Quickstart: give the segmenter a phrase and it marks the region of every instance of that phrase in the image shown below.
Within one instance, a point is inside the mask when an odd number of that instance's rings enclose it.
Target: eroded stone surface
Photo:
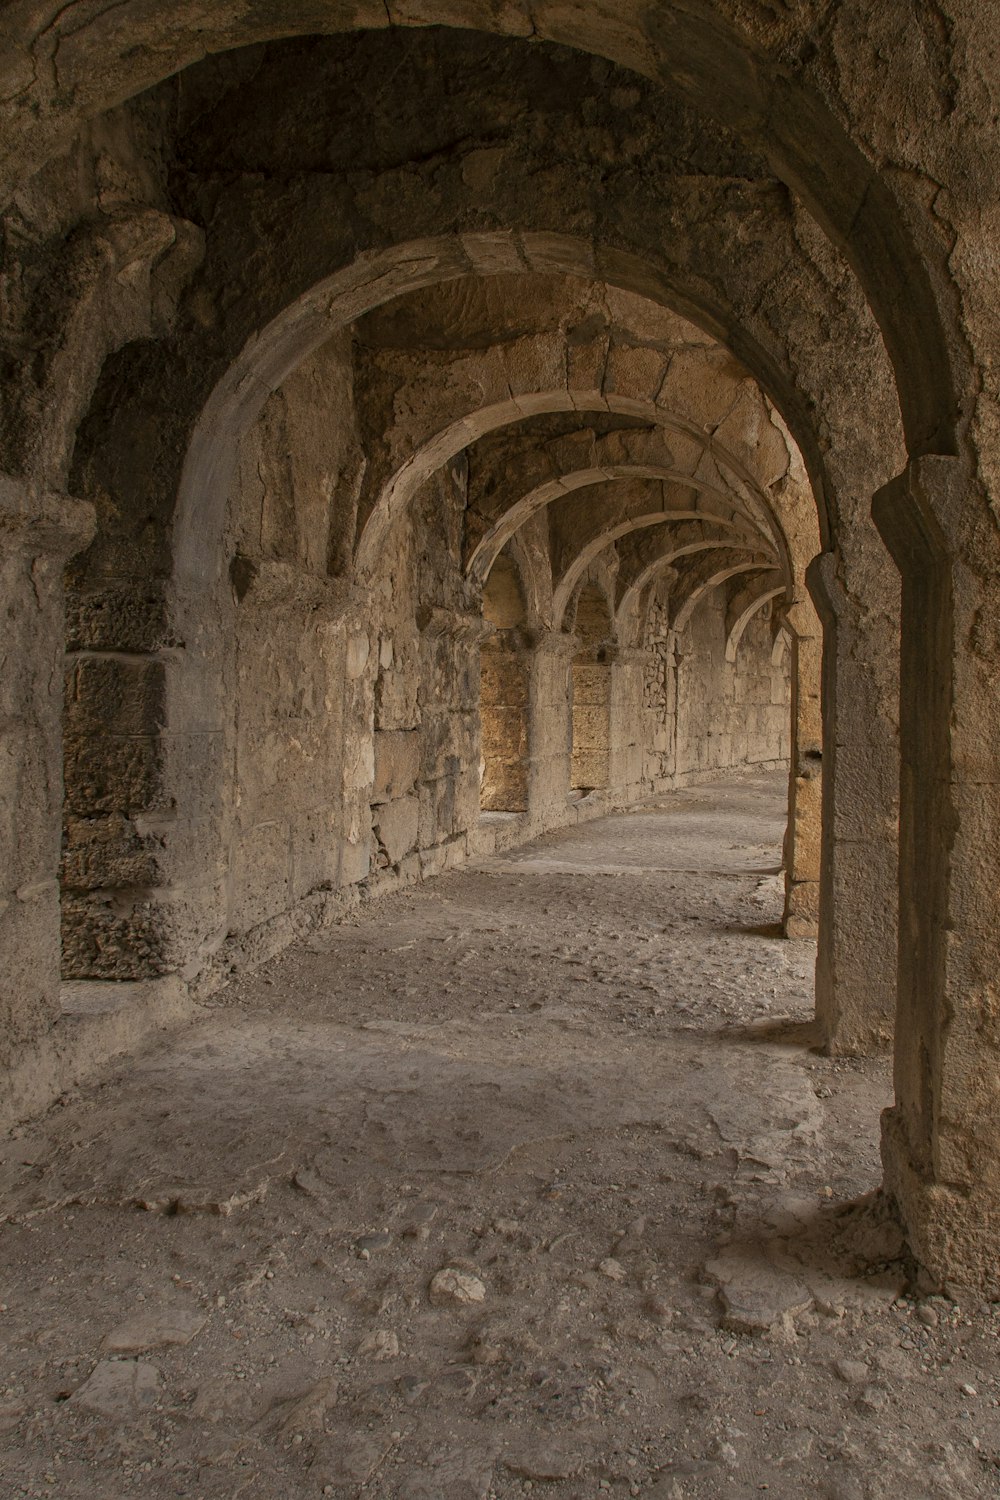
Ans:
[[[157,1347],[186,1344],[200,1332],[206,1322],[206,1315],[199,1310],[179,1307],[137,1313],[109,1333],[102,1346],[110,1353],[136,1353]]]
[[[73,1394],[70,1399],[75,1405],[102,1416],[122,1421],[131,1421],[152,1408],[162,1397],[162,1384],[159,1369],[141,1360],[100,1361],[87,1379]]]
[[[60,1005],[59,974],[90,984],[183,987],[200,998],[365,901],[621,804],[737,766],[789,765],[783,932],[818,938],[817,1040],[841,1056],[896,1044],[896,1102],[884,1122],[885,1185],[929,1290],[960,1282],[995,1296],[1000,1203],[996,997],[1000,823],[996,786],[1000,435],[992,375],[1000,360],[996,258],[1000,76],[986,0],[821,4],[417,0],[275,7],[118,2],[7,9],[0,53],[4,283],[0,331],[0,613],[5,623],[1,729],[0,1052],[5,1120],[23,1117],[156,1028],[169,1006],[113,1022],[114,1005],[83,1016]],[[765,1131],[743,1152],[743,1174],[782,1185]],[[216,1191],[197,1207],[253,1205]]]
[[[392,895],[238,981],[199,1018],[8,1144],[4,1167],[4,1478],[31,1492],[53,1471],[90,1499],[119,1485],[121,1443],[141,1443],[144,1488],[231,1500],[234,1460],[252,1453],[252,1500],[305,1490],[373,1488],[388,1500],[516,1500],[526,1483],[566,1496],[679,1488],[688,1500],[766,1483],[791,1497],[863,1478],[878,1500],[912,1491],[979,1500],[999,1434],[989,1395],[997,1370],[993,1311],[909,1292],[881,1204],[865,1192],[877,1178],[877,1116],[889,1093],[886,1063],[824,1057],[809,1049],[810,947],[780,939],[781,881],[756,873],[773,862],[782,831],[782,777],[695,788]],[[196,1338],[156,1350],[157,1399],[111,1420],[59,1396],[85,1383],[123,1312],[167,1304],[202,1306],[210,1315]],[[752,1336],[719,1327],[721,1307],[705,1266],[738,1260],[808,1289],[813,1305]],[[136,1193],[155,1175],[221,1197],[271,1160],[270,1191],[225,1215],[135,1212]],[[426,1296],[432,1277],[449,1266],[487,1283],[487,1301],[439,1309]],[[913,1433],[938,1428],[964,1436],[915,1455]],[[595,1269],[612,1259],[626,1274],[618,1281]],[[389,1238],[362,1258],[362,1240]]]

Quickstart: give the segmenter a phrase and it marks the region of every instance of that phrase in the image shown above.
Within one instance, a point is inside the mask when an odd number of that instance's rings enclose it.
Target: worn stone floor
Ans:
[[[173,1033],[5,1141],[0,1159],[0,1492],[10,1496],[219,1500],[330,1495],[445,1500],[604,1496],[951,1500],[1000,1494],[998,1310],[969,1301],[907,1297],[900,1239],[868,1192],[878,1180],[877,1120],[889,1093],[886,1062],[838,1063],[810,1051],[812,944],[778,937],[783,779],[768,775],[691,789],[379,901],[229,987],[196,1023]]]

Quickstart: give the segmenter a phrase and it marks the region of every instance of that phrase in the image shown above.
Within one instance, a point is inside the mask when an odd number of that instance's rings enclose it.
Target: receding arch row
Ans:
[[[693,570],[685,580],[686,590],[683,602],[671,621],[671,629],[677,633],[684,629],[702,598],[723,583],[739,575],[774,574],[773,561],[752,554],[733,556],[733,549],[701,548],[709,555],[703,559],[700,567]],[[617,631],[623,643],[631,646],[639,643],[643,621],[642,601],[648,587],[672,563],[662,555],[649,562],[625,588],[617,605],[615,617]],[[728,552],[725,562],[711,556],[712,552]],[[783,582],[779,591],[785,591]]]
[[[704,439],[694,426],[661,409],[650,399],[623,393],[604,394],[594,392],[557,389],[527,393],[458,418],[410,458],[383,489],[358,541],[354,564],[359,577],[368,577],[376,565],[391,529],[431,474],[487,433],[538,414],[562,411],[607,412],[640,418],[700,443],[724,472],[728,470],[753,495],[763,516],[769,524],[772,544],[786,551],[786,544],[766,494],[746,467],[725,449]],[[563,492],[555,481],[522,500],[512,520],[512,529]],[[686,476],[683,471],[672,470],[662,477],[705,493],[718,494],[718,489]],[[598,482],[602,475],[594,475],[588,482]]]
[[[182,469],[177,502],[174,557],[175,576],[200,590],[208,580],[207,569],[220,577],[224,560],[204,545],[206,536],[219,535],[240,439],[258,415],[268,395],[339,326],[349,323],[391,298],[464,275],[538,271],[549,275],[557,265],[564,273],[592,278],[601,272],[616,284],[645,295],[657,295],[668,306],[681,302],[669,280],[632,255],[619,252],[596,256],[591,242],[549,234],[482,233],[413,242],[383,252],[362,254],[355,262],[309,290],[251,339],[211,392],[194,429]],[[555,410],[610,411],[618,410],[618,397],[564,391],[554,393]],[[472,441],[476,429],[457,426],[448,438],[454,452]],[[542,406],[511,398],[511,419],[535,415]],[[652,403],[635,403],[622,410],[649,421],[656,414]],[[828,532],[822,471],[818,501],[821,530]],[[375,548],[374,533],[359,557],[363,566]],[[790,423],[792,433],[802,448],[797,426]],[[806,449],[815,449],[806,429]]]
[[[748,581],[727,610],[727,622],[725,657],[730,664],[736,664],[740,644],[753,618],[765,608],[786,594],[784,583],[775,583],[769,572],[760,570],[755,564],[747,569]],[[631,602],[627,612],[631,620],[624,618],[626,612],[619,607],[618,616],[621,626],[638,625],[638,635],[643,634],[643,624],[659,574],[673,564],[665,558],[649,567],[645,584],[638,594],[639,603]],[[679,613],[671,627],[673,636],[683,629],[700,602],[715,588],[740,574],[738,568],[734,573],[724,568],[719,576],[711,575],[698,581],[685,605],[685,615]],[[792,628],[782,619],[775,629],[771,659],[773,665],[779,666],[794,634]]]
[[[679,520],[708,520],[737,532],[754,533],[767,544],[775,545],[773,535],[765,532],[731,495],[722,493],[714,486],[678,471],[651,465],[620,465],[597,471],[588,469],[565,475],[538,488],[513,503],[476,546],[466,568],[468,576],[478,582],[484,580],[509,538],[535,513],[572,492],[617,481],[648,480],[676,486],[683,494],[675,518]],[[745,520],[745,526],[712,510],[699,511],[684,507],[683,492],[694,492]],[[662,519],[670,516],[665,506],[660,513]]]
[[[947,293],[945,254],[928,230],[918,241],[888,184],[826,100],[821,59],[804,63],[793,77],[779,56],[708,0],[682,10],[632,1],[569,10],[556,0],[512,0],[500,11],[491,0],[425,0],[415,13],[406,0],[353,0],[349,8],[323,11],[301,0],[282,5],[280,21],[257,12],[252,16],[231,0],[187,18],[164,0],[128,0],[82,25],[39,22],[34,9],[24,0],[6,20],[14,77],[20,67],[25,83],[13,93],[0,181],[10,190],[67,143],[82,123],[212,53],[295,34],[407,25],[465,27],[515,38],[538,37],[599,55],[646,78],[664,82],[690,103],[764,150],[779,177],[799,193],[834,242],[845,248],[881,325],[893,361],[911,453],[953,452],[964,345],[945,336],[955,317]],[[841,95],[841,110],[866,117],[867,96],[851,99]],[[59,69],[38,62],[53,46],[59,50]]]
[[[707,522],[721,530],[731,530],[726,524],[717,522],[714,517],[692,513],[678,515],[652,512],[620,523],[585,545],[558,583],[553,594],[553,622],[556,628],[560,627],[574,591],[587,569],[605,549],[622,538],[637,531],[666,523],[672,527],[688,522]],[[696,552],[731,547],[741,539],[731,536],[705,537],[696,542],[685,544],[669,554],[671,561]],[[754,549],[754,542],[747,537],[745,543],[748,553]],[[782,590],[789,586],[783,579]]]
[[[649,463],[728,491],[755,525],[774,530],[772,493],[801,462],[788,431],[752,376],[720,345],[691,324],[644,298],[572,278],[545,278],[517,287],[518,278],[502,275],[489,284],[481,278],[394,302],[399,317],[418,306],[423,323],[439,315],[456,347],[429,352],[427,366],[413,360],[420,338],[410,330],[400,350],[375,319],[375,338],[384,340],[362,362],[364,400],[358,412],[372,441],[357,510],[358,553],[365,552],[365,532],[375,529],[375,547],[431,471],[454,456],[448,428],[465,448],[513,418],[541,430],[545,418],[588,410],[605,422],[614,414],[622,426],[592,439],[590,462],[572,462],[572,468],[616,469],[623,463]],[[471,485],[467,545],[476,546],[478,525],[488,530],[501,523],[508,489],[525,494],[550,482],[556,489],[573,436],[566,430],[554,449],[512,451],[511,471],[492,490]],[[521,323],[518,334],[484,349],[466,340],[484,338],[483,315],[497,297],[518,299]],[[354,326],[363,349],[370,319]],[[454,305],[464,293],[464,319]],[[550,327],[554,306],[560,314],[557,328]],[[624,424],[630,420],[640,428],[628,433]],[[553,471],[550,458],[563,454]],[[536,310],[534,291],[543,299]]]

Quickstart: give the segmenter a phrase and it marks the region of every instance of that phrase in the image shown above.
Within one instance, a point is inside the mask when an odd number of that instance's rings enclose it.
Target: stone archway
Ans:
[[[737,187],[744,228],[769,220],[769,255],[791,220],[808,236],[825,229],[859,275],[856,287],[836,256],[816,258],[843,276],[844,305],[869,335],[871,306],[892,360],[911,462],[894,484],[884,482],[903,467],[893,441],[855,469],[854,524],[876,489],[878,521],[904,577],[903,874],[902,997],[909,1041],[899,1054],[899,1106],[886,1137],[892,1187],[916,1226],[919,1254],[932,1268],[950,1261],[980,1280],[1000,1181],[992,1158],[984,1160],[973,1122],[995,1098],[994,1048],[980,1045],[978,1018],[988,1007],[996,939],[961,871],[983,871],[981,850],[995,848],[993,806],[983,812],[981,789],[994,781],[990,752],[992,580],[996,546],[984,494],[992,472],[990,421],[970,427],[980,395],[969,357],[988,348],[995,326],[970,294],[967,270],[984,238],[963,206],[956,210],[970,251],[961,269],[948,269],[956,236],[940,235],[912,182],[951,176],[900,171],[902,134],[855,83],[827,92],[820,57],[789,73],[781,52],[789,37],[734,26],[720,5],[655,17],[587,12],[587,26],[570,39],[649,75],[672,78],[688,98],[706,105],[720,76],[739,82],[711,103],[733,126],[764,146],[785,184],[800,191],[815,216],[804,228],[772,183],[757,196],[774,212],[755,218]],[[293,185],[219,196],[213,250],[181,322],[184,336],[113,356],[106,366],[69,481],[106,504],[92,560],[96,575],[130,554],[109,544],[109,480],[129,449],[149,457],[142,476],[124,474],[122,516],[154,518],[132,554],[162,583],[177,469],[197,412],[252,337],[256,347],[214,413],[227,439],[308,349],[275,323],[283,304],[276,288],[253,288],[253,245],[282,263],[285,296],[309,298],[326,277],[400,242],[399,226],[380,222],[379,194],[397,191],[414,235],[440,223],[444,190],[416,173],[402,183],[387,173],[379,190]],[[654,293],[714,324],[774,397],[801,445],[822,509],[835,514],[823,583],[838,650],[854,630],[857,652],[836,655],[837,701],[865,701],[859,678],[888,662],[857,603],[867,586],[842,589],[849,562],[851,441],[844,428],[859,408],[833,398],[821,354],[782,315],[794,299],[778,273],[759,301],[753,294],[769,277],[728,289],[725,266],[700,276],[695,268],[707,237],[745,272],[755,256],[752,226],[741,257],[732,257],[716,186],[685,196],[677,194],[655,223],[661,245],[671,221],[689,226],[688,264],[664,266],[647,244],[624,244],[597,211],[569,218],[553,184],[552,219],[587,231],[566,241],[522,208],[493,232],[548,235],[535,268],[581,270],[573,244],[587,242],[587,272]],[[194,596],[205,573],[224,588],[227,557],[208,513],[226,466],[216,451],[197,475],[208,484],[191,500],[178,574],[191,592],[173,616],[158,594],[145,616],[97,634],[99,652],[149,657],[129,674],[129,706],[143,723],[161,723],[158,705],[168,703],[171,732],[214,671]],[[164,47],[123,51],[102,27],[125,25],[127,6],[112,21],[60,34],[62,84],[101,37],[119,93],[53,88],[53,70],[29,63],[17,99],[37,124],[36,151],[58,137],[58,116],[86,115],[189,60],[204,43],[153,6],[135,33]],[[523,240],[515,236],[451,264],[491,274],[512,249],[523,266]],[[934,116],[917,155],[937,165],[954,128]],[[441,167],[441,184],[480,172],[493,193],[490,163],[470,158]],[[902,8],[891,7],[871,22],[885,41],[905,25]],[[935,1216],[942,1195],[960,1227],[957,1251]],[[627,194],[607,193],[608,218],[632,225]],[[168,654],[180,649],[203,660],[179,683]],[[469,201],[450,220],[459,239],[482,208]],[[249,36],[240,26],[225,26],[208,40],[220,49]],[[333,247],[331,237],[345,223],[364,224],[358,241]],[[854,354],[858,341],[835,333],[827,339],[837,358]],[[924,99],[921,91],[901,89],[901,120]],[[328,311],[325,288],[313,310],[316,336]],[[136,440],[143,418],[155,440],[148,454]],[[869,348],[867,370],[884,373],[882,351]],[[871,382],[871,411],[893,389]],[[442,267],[410,265],[417,285]],[[159,747],[148,758],[150,785],[160,776]],[[141,398],[115,403],[116,380]],[[211,316],[212,289],[231,288]],[[35,451],[28,432],[18,462]],[[814,264],[804,250],[787,266]],[[17,410],[32,410],[32,386]],[[478,6],[464,19],[486,23]],[[847,759],[838,746],[838,781]]]

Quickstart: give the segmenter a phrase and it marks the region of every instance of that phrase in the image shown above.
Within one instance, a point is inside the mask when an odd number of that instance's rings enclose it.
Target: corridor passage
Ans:
[[[878,1179],[878,1113],[890,1096],[887,1064],[830,1060],[810,1051],[813,944],[779,938],[784,779],[774,774],[693,788],[374,902],[217,994],[199,1021],[171,1034],[4,1145],[0,1262],[0,1459],[5,1495],[265,1500],[326,1495],[432,1500],[626,1496],[855,1500],[993,1495],[1000,1458],[995,1310],[906,1297],[901,1238],[866,1195]]]

